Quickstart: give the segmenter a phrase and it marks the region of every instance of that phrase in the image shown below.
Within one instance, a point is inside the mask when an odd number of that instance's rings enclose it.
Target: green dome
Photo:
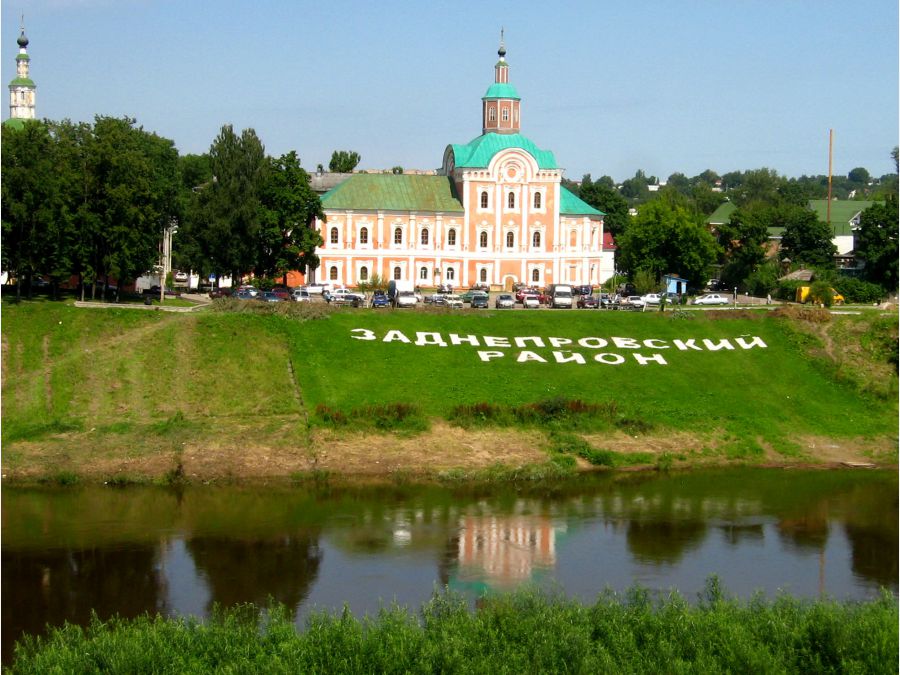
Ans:
[[[493,83],[488,89],[482,99],[500,99],[498,98],[521,100],[514,86],[507,83]]]

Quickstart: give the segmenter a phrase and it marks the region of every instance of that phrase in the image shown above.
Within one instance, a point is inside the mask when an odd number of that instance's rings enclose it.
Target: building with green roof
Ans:
[[[521,97],[511,83],[502,32],[498,61],[494,67],[494,80],[482,98],[482,133],[467,143],[446,145],[441,168],[429,175],[354,173],[324,194],[321,201],[326,218],[315,223],[325,243],[319,250],[319,280],[352,286],[368,280],[374,274],[411,285],[468,287],[475,284],[510,289],[516,284],[599,284],[614,274],[614,242],[604,229],[604,214],[561,186],[562,171],[551,151],[543,149],[520,132]]]

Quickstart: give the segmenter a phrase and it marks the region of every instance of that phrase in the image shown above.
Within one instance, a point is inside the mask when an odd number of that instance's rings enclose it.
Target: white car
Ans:
[[[291,295],[291,299],[296,302],[311,302],[311,296],[307,288],[298,288],[293,291]]]
[[[645,306],[646,305],[659,305],[661,300],[660,299],[660,295],[655,293],[652,293],[641,296]]]
[[[730,304],[730,300],[726,297],[719,294],[705,294],[694,299],[693,304],[698,305],[726,305]]]
[[[463,308],[464,304],[462,299],[457,295],[449,294],[451,295],[444,295],[443,304],[448,307],[453,308]]]
[[[645,305],[644,299],[640,296],[629,296],[625,298],[622,304],[633,309],[643,309]]]
[[[502,294],[497,296],[495,300],[495,307],[498,309],[504,309],[502,308],[510,309],[514,308],[515,300],[513,296],[509,294]]]
[[[398,291],[394,299],[395,307],[401,308],[402,307],[415,307],[418,301],[416,295],[411,291]]]
[[[522,301],[523,307],[527,309],[531,308],[535,309],[540,307],[540,301],[538,295],[524,295]]]

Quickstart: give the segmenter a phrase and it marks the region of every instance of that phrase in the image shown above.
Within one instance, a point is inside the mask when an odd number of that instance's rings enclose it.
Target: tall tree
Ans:
[[[768,224],[771,219],[768,205],[758,204],[754,207],[740,208],[733,212],[728,223],[719,226],[717,234],[719,244],[724,254],[724,263],[721,274],[721,279],[728,287],[743,286],[745,282],[765,260],[766,251],[765,247],[768,240]]]
[[[667,273],[674,273],[689,280],[693,286],[700,286],[705,279],[710,265],[715,261],[717,250],[715,241],[700,219],[683,206],[673,204],[663,198],[648,203],[641,207],[618,240],[618,267],[631,275],[642,269],[649,271],[658,277]]]
[[[332,155],[329,164],[329,171],[340,173],[349,173],[354,170],[361,160],[360,155],[354,151],[335,150]]]
[[[781,243],[782,252],[796,263],[800,263],[816,267],[829,268],[833,267],[836,248],[832,241],[834,232],[826,223],[819,221],[815,213],[806,208],[784,204],[772,210],[771,226],[784,228]]]
[[[315,268],[319,265],[315,250],[324,243],[318,232],[310,226],[315,217],[325,218],[318,195],[311,189],[307,172],[302,168],[296,152],[292,151],[276,159],[270,159],[266,182],[261,192],[262,214],[259,259],[256,273],[272,277],[285,275],[289,270],[303,270],[308,266]]]
[[[877,283],[890,292],[896,292],[898,288],[898,200],[896,196],[889,196],[885,202],[874,205],[863,211],[860,220],[860,226],[856,240],[856,254],[865,261],[864,275],[867,280]]]
[[[604,222],[604,229],[614,237],[618,237],[624,230],[629,218],[628,211],[628,203],[609,182],[602,179],[592,183],[590,173],[583,177],[581,185],[578,191],[579,197],[587,203],[605,213]]]
[[[260,206],[261,191],[266,179],[268,168],[263,145],[252,129],[244,129],[239,137],[230,125],[224,125],[210,148],[209,155],[212,178],[200,192],[198,219],[203,223],[198,237],[211,269],[218,276],[228,272],[235,280],[251,271],[257,261],[257,244],[259,240],[261,211]]]

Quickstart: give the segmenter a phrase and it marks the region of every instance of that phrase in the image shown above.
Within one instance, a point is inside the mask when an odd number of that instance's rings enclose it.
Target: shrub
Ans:
[[[881,286],[875,284],[851,277],[840,277],[834,281],[835,290],[839,293],[844,296],[846,302],[867,304],[880,302],[885,294]]]

